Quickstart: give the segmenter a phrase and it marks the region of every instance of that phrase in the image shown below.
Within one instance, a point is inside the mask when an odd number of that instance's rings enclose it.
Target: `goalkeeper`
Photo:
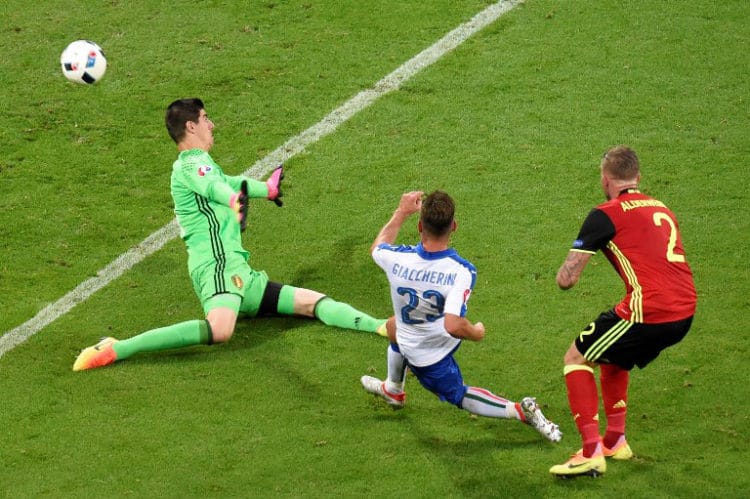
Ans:
[[[336,301],[319,292],[269,281],[265,272],[252,269],[248,263],[249,253],[242,247],[241,230],[245,227],[248,200],[252,198],[266,198],[281,206],[280,183],[283,177],[283,167],[277,168],[265,182],[239,176],[227,176],[208,154],[214,142],[213,133],[214,124],[207,116],[202,100],[194,98],[178,100],[170,104],[166,112],[166,126],[179,151],[179,155],[173,166],[171,189],[176,215],[188,253],[188,267],[195,291],[201,302],[207,318],[200,320],[191,320],[147,331],[125,340],[108,337],[82,351],[74,363],[73,370],[79,371],[108,365],[141,352],[157,351],[203,344],[223,343],[231,338],[239,315],[249,317],[283,315],[292,315],[316,318],[328,325],[385,335],[385,319],[378,320],[344,303]]]

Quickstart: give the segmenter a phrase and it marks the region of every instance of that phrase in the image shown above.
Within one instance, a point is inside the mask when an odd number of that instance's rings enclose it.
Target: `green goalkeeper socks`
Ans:
[[[129,357],[136,353],[156,351],[211,343],[210,328],[206,320],[192,320],[165,327],[150,330],[128,339],[119,341],[113,344],[113,348],[116,354],[118,361]]]
[[[315,310],[316,317],[326,325],[369,332],[376,332],[377,328],[385,321],[382,319],[376,319],[360,311],[345,303],[338,302],[326,296],[317,303]]]

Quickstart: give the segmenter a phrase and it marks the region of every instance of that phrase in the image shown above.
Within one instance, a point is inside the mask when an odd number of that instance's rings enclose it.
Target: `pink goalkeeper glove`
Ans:
[[[283,165],[276,168],[266,182],[268,189],[268,200],[272,200],[277,206],[281,207],[283,204],[280,198],[283,196],[280,186],[281,182],[284,177]]]

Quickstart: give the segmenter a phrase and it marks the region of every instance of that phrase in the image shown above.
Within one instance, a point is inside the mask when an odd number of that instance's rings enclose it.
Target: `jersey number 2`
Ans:
[[[677,244],[677,228],[673,220],[666,214],[662,212],[657,212],[653,214],[653,221],[656,226],[662,226],[662,222],[665,221],[669,225],[670,231],[669,239],[667,249],[666,257],[669,262],[676,263],[685,263],[685,256],[674,252],[674,250]]]

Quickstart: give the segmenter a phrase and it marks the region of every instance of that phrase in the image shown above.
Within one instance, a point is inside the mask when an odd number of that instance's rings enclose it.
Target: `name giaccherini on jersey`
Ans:
[[[427,282],[433,284],[451,286],[455,284],[456,277],[456,273],[447,273],[436,271],[428,271],[420,269],[414,269],[394,263],[391,269],[391,274],[405,280],[416,282]]]

